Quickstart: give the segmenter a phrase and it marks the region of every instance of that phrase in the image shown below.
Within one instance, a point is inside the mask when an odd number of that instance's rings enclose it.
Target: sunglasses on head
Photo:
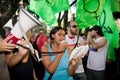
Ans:
[[[73,28],[77,28],[77,25],[72,25],[71,27]]]

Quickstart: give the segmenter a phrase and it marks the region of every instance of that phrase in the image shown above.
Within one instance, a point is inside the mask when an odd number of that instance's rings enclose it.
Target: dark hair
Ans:
[[[96,33],[101,36],[104,36],[102,31],[102,27],[98,25],[93,26],[90,30],[94,30],[98,32]]]
[[[4,29],[2,28],[0,28],[0,36],[3,38],[5,38],[5,33],[6,33]]]
[[[120,18],[120,12],[115,12],[111,13],[113,14],[114,19],[116,19]]]
[[[54,40],[54,37],[53,39],[52,34],[54,34],[58,32],[60,30],[64,30],[62,27],[56,26],[51,29],[53,30],[51,30],[49,35],[51,40]]]
[[[71,25],[70,26],[71,22],[76,22],[74,21],[68,21],[66,25],[66,27],[70,27]]]
[[[14,15],[12,18],[12,22],[13,28],[14,26],[17,22],[18,15]]]

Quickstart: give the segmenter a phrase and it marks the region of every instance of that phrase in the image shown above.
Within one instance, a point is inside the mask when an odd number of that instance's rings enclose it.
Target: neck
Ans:
[[[69,37],[74,37],[76,36],[72,34],[68,34]]]
[[[52,49],[59,49],[59,44],[58,44],[54,42],[51,44]]]

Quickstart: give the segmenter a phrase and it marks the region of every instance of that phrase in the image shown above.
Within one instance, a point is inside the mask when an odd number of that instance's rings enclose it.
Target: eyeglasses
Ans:
[[[72,25],[71,27],[73,28],[77,28],[77,25]]]

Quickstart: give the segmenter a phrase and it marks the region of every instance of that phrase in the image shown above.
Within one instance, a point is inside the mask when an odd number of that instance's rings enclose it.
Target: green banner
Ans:
[[[70,8],[69,1],[67,0],[51,0],[53,1],[49,0],[47,1],[49,1],[51,6],[54,13],[60,12],[66,10]]]
[[[110,0],[112,12],[120,12],[120,0]]]
[[[57,20],[53,11],[52,10],[51,5],[46,1],[48,0],[30,0],[30,4],[28,8],[30,8],[28,9],[34,12],[45,21],[46,21],[48,25],[50,25],[56,22]]]
[[[46,22],[47,22],[48,25],[51,25],[57,21],[56,16],[55,18],[55,13],[65,10],[69,9],[70,7],[68,0],[30,0],[30,5],[28,5],[28,9],[34,12]]]
[[[110,0],[106,0],[104,8],[100,17],[99,16],[98,25],[101,25],[103,29],[104,34],[105,38],[106,36],[109,42],[109,46],[107,58],[108,59],[115,61],[115,55],[114,48],[117,48],[118,46],[118,34],[119,32],[114,20],[112,13],[110,4]]]
[[[78,25],[79,30],[80,29],[82,28],[86,28],[92,25],[95,25],[97,23],[98,19],[98,18],[100,15],[103,9],[103,6],[105,2],[105,0],[77,0],[77,4],[76,7],[77,5],[76,10],[76,21]]]

